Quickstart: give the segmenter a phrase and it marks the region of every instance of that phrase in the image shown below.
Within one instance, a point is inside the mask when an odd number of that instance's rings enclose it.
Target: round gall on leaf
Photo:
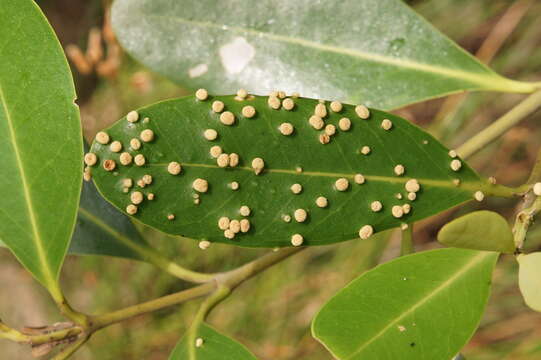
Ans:
[[[249,105],[243,107],[241,112],[244,117],[248,118],[252,118],[255,116],[256,112],[255,108],[253,106]]]
[[[213,141],[217,139],[218,135],[217,131],[213,129],[206,129],[204,132],[204,136],[206,140],[211,141]]]
[[[368,108],[366,106],[362,105],[358,105],[355,107],[355,111],[359,118],[363,119],[367,119],[370,117],[370,113]]]
[[[144,142],[151,142],[154,138],[154,133],[153,131],[149,129],[144,129],[140,134],[140,139]]]
[[[136,205],[131,204],[126,207],[126,211],[129,215],[133,215],[136,214],[138,209]]]
[[[139,119],[139,115],[137,111],[131,111],[127,114],[126,118],[128,122],[133,123],[137,122]]]
[[[369,238],[369,237],[373,235],[374,231],[372,226],[368,225],[364,225],[359,231],[359,237],[364,240]]]
[[[324,126],[324,122],[322,118],[318,116],[314,115],[309,118],[309,123],[314,129],[319,130],[323,128]]]
[[[279,130],[280,131],[282,135],[288,136],[292,134],[294,132],[294,128],[292,124],[285,122],[280,125]]]
[[[325,197],[321,196],[316,199],[316,205],[321,208],[324,208],[328,206],[328,199]]]
[[[340,130],[345,131],[349,131],[351,127],[351,120],[348,118],[344,117],[339,120],[339,126]]]
[[[349,186],[349,181],[345,178],[341,178],[335,181],[335,187],[337,190],[342,192],[347,190]]]
[[[333,112],[338,112],[342,111],[343,106],[342,105],[339,101],[333,101],[330,103],[330,107]]]
[[[192,185],[193,189],[201,193],[206,193],[208,190],[208,183],[206,180],[199,178],[195,180]]]
[[[120,156],[119,159],[120,163],[125,166],[130,165],[133,159],[131,154],[127,152],[123,152]]]
[[[135,156],[134,161],[137,166],[141,166],[145,165],[146,161],[145,156],[141,154],[139,154]]]
[[[293,99],[289,98],[287,98],[282,101],[282,106],[285,110],[290,111],[295,107],[295,103]]]
[[[130,147],[134,150],[139,150],[141,146],[141,144],[140,140],[136,138],[132,138],[130,141]]]
[[[235,117],[233,113],[229,111],[224,111],[220,116],[220,122],[225,125],[228,126],[230,126],[234,124],[235,122]]]
[[[113,141],[110,145],[110,149],[111,151],[116,153],[121,151],[122,147],[122,143],[119,141]]]
[[[205,250],[209,248],[211,244],[210,242],[206,240],[201,240],[198,245],[201,250]],[[201,338],[198,338],[196,341],[196,347],[198,347],[202,346],[203,342]]]
[[[168,165],[167,170],[169,174],[173,175],[177,175],[181,172],[182,168],[180,163],[176,162],[170,162]]]
[[[212,111],[216,113],[221,113],[224,109],[225,106],[223,102],[217,100],[212,103]]]
[[[111,171],[115,169],[116,167],[116,162],[113,160],[109,159],[104,161],[103,161],[102,165],[105,171]]]
[[[296,209],[294,213],[294,217],[297,222],[301,223],[305,221],[306,221],[308,215],[305,209]]]
[[[220,146],[216,145],[211,147],[209,152],[212,157],[214,158],[218,158],[219,155],[222,154],[222,148]]]
[[[105,145],[109,143],[110,139],[109,135],[105,132],[101,131],[96,134],[95,139],[97,142],[103,145]]]
[[[86,153],[84,157],[84,161],[87,166],[91,166],[95,165],[97,161],[97,157],[96,154],[92,153]]]
[[[294,234],[291,238],[291,243],[292,245],[297,247],[302,245],[304,240],[303,236],[299,234]]]
[[[254,169],[256,175],[260,174],[264,168],[265,164],[263,159],[258,157],[253,159],[251,164],[253,169]]]
[[[207,99],[208,97],[208,91],[205,89],[201,88],[196,91],[195,95],[198,100],[203,101]]]
[[[541,196],[541,182],[536,182],[538,183],[535,183],[533,187],[533,191],[536,196]]]

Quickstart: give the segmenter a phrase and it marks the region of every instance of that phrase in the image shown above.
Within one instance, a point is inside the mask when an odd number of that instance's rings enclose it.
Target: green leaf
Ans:
[[[279,88],[288,92],[300,92],[303,96],[317,98],[333,98],[354,103],[362,101],[368,106],[384,109],[396,108],[407,104],[464,90],[489,90],[509,92],[534,92],[534,85],[513,81],[499,76],[438,31],[399,0],[350,0],[317,2],[310,0],[259,0],[248,5],[242,0],[219,1],[215,0],[188,1],[168,0],[118,0],[113,3],[112,14],[113,27],[122,46],[133,56],[147,66],[184,86],[194,89],[205,86],[217,94],[233,93],[241,86],[261,96]]]
[[[483,210],[473,212],[453,220],[442,227],[438,234],[438,241],[443,244],[452,247],[508,253],[513,253],[515,249],[512,232],[505,218],[495,212]]]
[[[139,110],[139,119],[150,118],[132,123],[123,118],[107,130],[111,141],[119,141],[133,158],[138,153],[146,158],[145,166],[120,165],[118,153],[111,152],[109,144],[103,145],[94,140],[91,151],[97,155],[98,163],[91,169],[97,187],[106,199],[122,210],[126,210],[133,192],[156,195],[154,201],[144,200],[139,206],[134,218],[166,233],[251,247],[289,246],[292,234],[302,234],[305,245],[321,245],[357,238],[361,226],[370,225],[377,232],[421,219],[473,198],[474,191],[481,189],[487,194],[500,188],[481,179],[465,163],[458,172],[451,171],[449,151],[429,135],[400,117],[372,109],[369,120],[359,119],[352,105],[345,105],[341,113],[330,113],[325,122],[336,125],[342,117],[350,117],[352,125],[349,131],[338,130],[326,146],[319,142],[320,131],[313,130],[308,121],[319,101],[298,97],[293,111],[271,109],[267,104],[267,98],[255,97],[242,101],[235,100],[234,96],[216,96],[200,102],[192,96],[158,103]],[[246,218],[251,224],[250,232],[237,234],[233,239],[227,238],[217,225],[221,217],[239,220]],[[238,167],[221,168],[208,152],[212,146],[220,146],[227,154],[236,153],[241,158]],[[220,100],[237,118],[234,126],[225,126],[210,109],[213,100]],[[153,131],[155,139],[135,151],[130,145],[131,139],[138,138],[145,128]],[[146,173],[154,178],[151,186],[123,189],[123,179],[131,179],[135,185]],[[421,188],[414,201],[408,199],[404,184],[412,178],[418,179]],[[413,208],[409,214],[397,219],[391,213],[392,207],[406,204]],[[209,192],[199,194],[191,186],[198,177],[209,183]],[[266,164],[263,172],[257,176],[251,167],[253,159],[261,157]],[[243,118],[240,110],[248,103],[258,110],[254,118]],[[174,161],[182,163],[182,172],[177,176],[167,173],[168,164]],[[283,136],[278,129],[285,121],[295,125],[294,134]],[[349,179],[348,191],[337,191],[334,184],[340,178]],[[295,222],[294,213],[299,208],[308,212],[307,221]],[[219,134],[215,141],[208,141],[204,136],[205,129],[216,129]],[[316,199],[321,196],[328,198],[328,207],[316,207]],[[103,163],[112,159],[116,164],[114,171],[104,171]],[[387,131],[381,127],[382,119],[392,119],[393,127]],[[395,176],[394,167],[401,164],[406,168],[404,176]],[[384,208],[378,212],[370,210],[373,201],[380,201]],[[242,217],[239,209],[246,204],[251,210],[250,216]],[[302,185],[302,192],[296,195],[289,189],[296,183]],[[358,185],[354,179],[357,173],[364,174],[365,182]],[[362,155],[358,150],[367,145],[372,149],[368,155]],[[236,191],[231,189],[231,182],[238,182],[240,188]],[[284,214],[293,218],[289,223],[283,220]],[[457,188],[452,179],[460,179],[461,183]],[[175,220],[168,220],[168,214],[175,215]]]
[[[179,342],[171,354],[168,360],[256,360],[256,357],[247,350],[244,346],[230,338],[218,332],[207,324],[201,324],[198,328],[196,335],[187,333]],[[195,340],[192,342],[188,340],[189,338],[198,339],[202,339],[203,343],[198,347],[195,346]]]
[[[131,249],[127,244],[132,242],[143,246],[147,245],[128,217],[119,211],[101,197],[92,182],[84,182],[76,227],[73,236],[69,252],[73,254],[88,255],[105,255],[139,260],[143,260],[141,256]]]
[[[0,74],[0,136],[4,139],[0,143],[0,172],[5,175],[0,179],[0,185],[4,193],[0,207],[0,238],[10,249],[24,266],[44,285],[56,293],[57,277],[70,240],[75,222],[81,187],[82,169],[80,154],[83,149],[78,107],[74,104],[75,92],[69,68],[61,47],[45,17],[35,3],[29,0],[4,0],[0,13],[0,47],[1,51]]]
[[[525,302],[529,307],[536,311],[541,312],[541,252],[537,252],[526,255],[522,254],[517,257],[519,265],[519,287]]]
[[[314,319],[312,325],[313,336],[324,344],[334,357],[341,360],[372,359],[383,360],[387,359],[416,360],[449,359],[456,355],[471,337],[478,325],[488,299],[492,272],[498,257],[498,253],[456,249],[439,249],[401,257],[370,270],[346,286],[323,307]]]

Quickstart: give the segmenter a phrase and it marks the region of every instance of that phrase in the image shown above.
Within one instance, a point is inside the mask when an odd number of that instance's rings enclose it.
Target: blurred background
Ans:
[[[388,233],[363,242],[357,241],[310,249],[248,281],[212,313],[209,323],[246,345],[260,358],[278,360],[303,359],[317,360],[330,359],[330,355],[310,334],[310,320],[326,300],[347,283],[374,265],[398,256],[400,244],[396,234]],[[76,84],[85,137],[90,140],[98,130],[115,121],[132,109],[163,99],[187,95],[188,91],[145,69],[123,52],[116,42],[108,21],[109,1],[91,0],[37,0],[52,24],[69,58]],[[505,76],[517,79],[540,79],[541,49],[541,2],[536,0],[416,0],[407,3],[443,32]],[[165,295],[190,286],[147,264],[109,257],[68,256],[62,274],[62,285],[73,306],[87,313],[101,313]],[[541,359],[541,316],[524,305],[517,286],[517,265],[513,256],[502,256],[494,276],[494,285],[487,311],[477,332],[463,352],[467,359]],[[199,304],[195,301],[109,327],[97,333],[73,359],[141,359],[166,360],[170,351],[189,325]],[[467,96],[434,100],[397,110],[399,114],[429,130],[451,148],[463,142],[516,104],[524,96],[496,93],[474,93]],[[8,250],[0,249],[0,313],[6,323],[16,327],[50,324],[62,320],[46,293],[16,261]],[[484,176],[495,176],[501,184],[518,185],[526,180],[541,144],[541,113],[539,112],[506,134],[503,138],[472,158],[470,164]],[[201,271],[223,271],[247,262],[266,251],[235,248],[217,244],[202,253],[195,242],[185,242],[148,229],[139,229],[151,242],[184,266]],[[436,247],[435,236],[442,224],[463,213],[482,208],[498,211],[512,221],[518,201],[502,199],[490,199],[482,204],[468,204],[451,210],[416,225],[415,241],[418,251]],[[30,349],[2,340],[0,347],[0,359],[31,359]],[[533,225],[527,239],[528,250],[539,249],[541,245],[541,226]]]

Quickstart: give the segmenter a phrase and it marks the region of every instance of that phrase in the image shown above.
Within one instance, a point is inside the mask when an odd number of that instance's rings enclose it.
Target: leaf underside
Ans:
[[[74,103],[75,93],[70,71],[62,49],[52,29],[36,4],[30,0],[4,0],[1,5],[0,18],[1,27],[0,32],[0,135],[3,139],[0,143],[0,170],[3,175],[0,180],[3,195],[0,205],[0,238],[10,249],[24,266],[46,287],[53,287],[68,247],[76,217],[81,185],[82,170],[80,155],[83,148],[78,108]]]
[[[370,359],[387,360],[401,359],[416,360],[450,359],[457,354],[473,334],[478,325],[488,299],[492,272],[498,257],[498,253],[458,249],[437,249],[399,258],[379,266],[365,273],[344,288],[325,305],[314,319],[312,325],[313,336],[324,344],[338,360]]]
[[[539,276],[541,269],[541,251],[528,254],[522,254],[517,257],[519,265],[519,276],[518,278],[520,290],[526,304],[535,311],[541,312],[541,280]]]
[[[131,195],[135,190],[146,195],[134,218],[166,233],[250,247],[288,246],[292,235],[298,233],[304,237],[304,245],[322,245],[357,238],[360,227],[369,224],[377,232],[421,219],[470,199],[474,191],[487,186],[465,163],[457,173],[448,166],[452,160],[447,150],[431,136],[405,120],[391,114],[372,109],[368,120],[359,119],[352,105],[345,105],[340,113],[332,113],[326,103],[329,115],[324,122],[336,125],[337,132],[325,146],[318,141],[322,132],[311,127],[308,122],[318,100],[297,98],[293,111],[270,109],[265,97],[254,97],[241,101],[232,96],[219,96],[200,101],[192,96],[163,102],[139,110],[139,121],[131,123],[124,118],[106,130],[112,141],[121,141],[123,148],[119,153],[111,153],[110,146],[93,141],[91,151],[97,155],[98,161],[92,168],[93,179],[103,196],[124,212],[130,203]],[[232,239],[227,239],[217,223],[221,217],[238,220],[249,219],[251,226],[247,233],[239,233]],[[241,159],[237,167],[220,168],[208,151],[218,144],[226,154],[237,153]],[[233,126],[224,126],[210,107],[214,100],[224,101],[226,110],[235,114],[237,120]],[[121,152],[145,155],[145,166],[120,165],[119,158]],[[130,139],[138,138],[144,129],[152,129],[155,138],[136,151],[130,147]],[[421,187],[414,201],[408,200],[405,182],[416,177]],[[399,219],[390,214],[392,207],[410,204],[412,211]],[[207,193],[199,193],[191,187],[197,178],[206,180],[209,184]],[[263,172],[256,175],[250,164],[258,156],[266,162]],[[171,161],[182,163],[182,172],[178,175],[170,175],[166,169]],[[253,118],[243,118],[241,108],[250,104],[258,111]],[[337,124],[343,116],[351,119],[350,131],[340,131]],[[285,137],[278,129],[286,121],[294,126],[293,134]],[[346,191],[338,191],[334,183],[340,178],[348,179],[349,186]],[[304,209],[308,215],[305,222],[296,222],[294,214],[297,209]],[[142,188],[136,185],[145,174],[153,176],[152,184]],[[219,138],[210,142],[203,135],[206,129],[216,129]],[[316,207],[316,198],[321,196],[328,198],[328,207]],[[105,171],[103,165],[106,160],[115,160],[115,171]],[[383,119],[390,119],[394,125],[389,131],[380,126]],[[404,176],[395,176],[394,167],[400,164],[405,168]],[[371,204],[379,200],[384,207],[378,212],[371,211]],[[302,186],[301,194],[293,194],[289,187],[297,183]],[[240,209],[244,204],[252,210],[249,216],[241,216]],[[125,179],[132,179],[135,186],[129,189],[122,187]],[[358,185],[353,177],[360,172],[366,181]],[[371,152],[364,156],[358,150],[369,145]],[[230,187],[234,181],[240,185],[236,192]],[[453,179],[461,179],[460,187],[453,184]],[[148,193],[154,194],[154,200],[146,200]],[[292,217],[287,223],[283,216]],[[173,220],[168,219],[168,215],[175,215]]]
[[[220,333],[207,324],[201,324],[198,328],[196,334],[187,334],[180,340],[171,354],[168,360],[256,360],[256,357],[249,352],[244,346],[230,338]],[[201,339],[202,343],[199,347],[194,346],[197,338]]]
[[[240,86],[262,96],[272,90],[282,89],[288,92],[298,91],[303,96],[317,98],[334,98],[348,102],[363,102],[369,106],[382,109],[392,109],[411,103],[464,90],[533,91],[533,86],[502,78],[459,47],[413,11],[400,0],[351,0],[315,2],[311,0],[261,0],[248,4],[241,0],[222,1],[210,0],[191,1],[165,0],[116,0],[112,8],[112,24],[121,45],[139,61],[183,86],[191,88],[206,87],[219,94],[233,93]]]

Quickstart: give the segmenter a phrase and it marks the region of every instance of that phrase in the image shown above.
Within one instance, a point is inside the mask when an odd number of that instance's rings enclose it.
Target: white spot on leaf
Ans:
[[[223,66],[228,73],[233,74],[238,74],[245,68],[255,55],[255,48],[242,37],[236,37],[233,41],[222,46],[219,51],[220,58]]]

